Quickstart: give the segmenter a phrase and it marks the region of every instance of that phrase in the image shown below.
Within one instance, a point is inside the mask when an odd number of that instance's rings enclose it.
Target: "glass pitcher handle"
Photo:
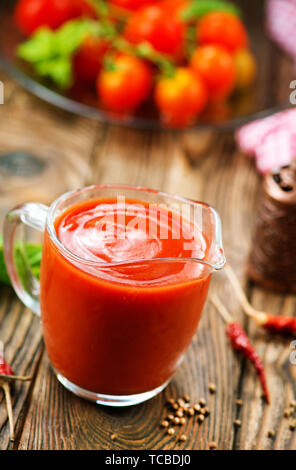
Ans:
[[[22,226],[27,226],[36,230],[43,232],[45,228],[48,211],[48,207],[42,204],[34,203],[27,203],[17,207],[7,214],[4,223],[4,255],[8,273],[13,286],[18,296],[22,302],[36,314],[40,317],[40,284],[33,272],[30,265],[26,251],[26,241],[27,243],[26,229],[21,237],[18,234],[18,228]]]

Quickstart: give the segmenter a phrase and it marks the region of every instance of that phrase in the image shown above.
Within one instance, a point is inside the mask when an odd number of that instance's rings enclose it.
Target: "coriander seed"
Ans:
[[[209,389],[210,393],[214,394],[215,392],[216,394],[216,385],[214,383],[210,383],[209,385]]]
[[[190,407],[191,408],[188,408],[187,412],[190,416],[194,416],[195,412],[194,408]]]
[[[217,446],[216,442],[213,441],[209,443],[209,448],[210,450],[214,450],[218,447]]]
[[[198,421],[201,423],[203,423],[205,418],[204,419],[204,415],[200,414],[199,416],[198,414]]]
[[[185,404],[185,401],[181,398],[180,397],[177,401],[177,402],[179,406],[179,407],[183,408]]]
[[[292,431],[294,431],[296,428],[296,420],[292,420],[289,425],[289,429]]]

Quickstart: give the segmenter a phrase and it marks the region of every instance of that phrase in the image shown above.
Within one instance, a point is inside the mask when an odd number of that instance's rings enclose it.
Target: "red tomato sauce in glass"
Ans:
[[[121,204],[112,199],[85,201],[69,208],[55,220],[56,235],[68,252],[60,249],[45,231],[41,269],[41,307],[44,338],[51,363],[58,372],[73,383],[89,391],[112,395],[129,395],[150,391],[166,383],[176,370],[197,328],[206,298],[210,279],[210,271],[207,266],[186,258],[205,259],[209,248],[206,238],[195,226],[172,211],[138,201],[127,201]]]

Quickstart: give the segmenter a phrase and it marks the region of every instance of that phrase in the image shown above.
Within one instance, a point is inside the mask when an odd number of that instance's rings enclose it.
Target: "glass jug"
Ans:
[[[212,273],[225,265],[221,236],[221,223],[217,212],[209,205],[145,188],[115,185],[89,187],[67,193],[60,197],[49,207],[36,203],[28,203],[11,210],[6,217],[4,229],[4,249],[7,268],[16,293],[25,305],[41,316],[44,340],[50,361],[59,381],[68,389],[80,396],[100,404],[115,406],[125,406],[140,403],[159,393],[169,382],[180,363],[197,329],[206,298]],[[108,247],[134,250],[133,243],[150,256],[131,256],[104,261],[79,254],[65,245],[58,235],[58,222],[71,210],[87,204],[91,207],[98,208],[111,202],[117,208],[116,217],[126,216],[128,206],[134,216],[127,221],[115,224],[106,213],[107,220],[98,219],[94,224],[90,214],[91,234],[102,237],[108,228]],[[44,232],[40,281],[36,279],[26,259],[25,248],[31,229]],[[175,256],[156,255],[154,251],[155,247],[171,246],[178,237],[186,249]],[[23,253],[21,267],[15,255],[17,250]],[[121,229],[110,238],[110,230],[116,227]]]

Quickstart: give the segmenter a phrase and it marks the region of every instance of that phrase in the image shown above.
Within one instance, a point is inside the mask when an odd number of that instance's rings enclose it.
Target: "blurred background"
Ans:
[[[198,167],[208,166],[213,147],[219,147],[219,139],[231,137],[234,130],[243,123],[289,106],[290,86],[294,71],[293,57],[277,45],[278,40],[267,32],[268,18],[272,17],[267,7],[276,9],[279,2],[236,1],[232,3],[239,7],[248,36],[248,47],[256,62],[256,77],[250,79],[250,84],[228,98],[212,105],[200,116],[180,130],[170,129],[150,105],[134,110],[127,118],[109,113],[93,94],[90,101],[90,87],[76,99],[77,95],[70,91],[58,89],[54,83],[38,75],[17,55],[18,45],[26,40],[24,34],[16,23],[14,9],[17,2],[12,0],[2,0],[0,8],[0,78],[4,86],[4,103],[0,108],[1,118],[0,143],[1,213],[14,204],[34,199],[48,203],[65,190],[91,183],[117,182],[150,185],[160,189],[164,189],[190,196],[190,183],[185,183],[185,178],[194,179],[194,197],[201,195]],[[211,164],[220,167],[222,157],[217,153]],[[230,164],[233,151],[223,161],[225,172]],[[146,164],[151,167],[152,177],[145,169]],[[76,113],[68,113],[69,108]],[[85,115],[92,116],[88,120]]]
[[[129,9],[122,8],[124,0],[90,2],[82,16],[101,25],[81,24],[81,14],[71,15],[75,25],[57,36],[60,25],[36,38],[33,25],[22,11],[15,20],[16,0],[0,0],[0,77],[4,90],[4,104],[0,104],[0,225],[6,212],[14,206],[31,200],[49,204],[65,191],[92,184],[118,183],[149,187],[207,202],[216,208],[221,216],[226,257],[246,287],[249,299],[257,308],[284,315],[292,315],[295,310],[294,296],[262,290],[245,281],[246,264],[252,247],[263,174],[289,161],[291,157],[290,141],[295,131],[295,116],[282,123],[280,138],[263,121],[263,129],[275,138],[266,148],[261,142],[262,122],[250,133],[238,134],[243,125],[293,107],[290,100],[295,72],[296,43],[295,32],[296,0],[236,0],[221,7],[222,0],[165,1],[166,9],[156,26],[162,33],[141,45],[141,32],[137,28],[146,17],[131,21],[136,3],[130,0]],[[213,439],[219,449],[295,449],[296,437],[287,431],[282,413],[287,403],[295,397],[295,370],[289,361],[290,349],[284,341],[270,341],[252,324],[247,323],[223,274],[215,283],[216,290],[247,327],[257,351],[263,359],[272,389],[273,406],[263,407],[257,378],[229,351],[223,322],[218,321],[215,309],[209,305],[202,320],[198,334],[174,380],[165,393],[134,410],[102,410],[63,391],[49,370],[48,361],[43,349],[39,320],[21,306],[9,288],[3,287],[0,292],[1,335],[6,344],[6,357],[18,370],[33,371],[35,379],[31,388],[25,386],[16,389],[14,408],[18,439],[13,447],[23,449],[57,448],[70,449],[109,448],[136,449],[146,448],[173,449],[175,444],[159,433],[158,420],[167,395],[207,396],[209,381],[218,384],[209,422],[202,430],[195,422],[188,427],[189,438],[184,448],[205,449]],[[170,48],[177,36],[173,28],[175,9],[195,7],[188,17],[186,54],[176,57]],[[229,13],[240,20],[240,27],[232,23],[225,33],[216,32],[216,26],[206,25],[202,40],[200,23],[205,13],[198,8],[214,9]],[[113,44],[104,61],[97,64],[97,43],[94,60],[92,45],[83,51],[85,27],[91,29],[101,45],[102,37]],[[200,48],[212,45],[207,33],[212,29],[220,46],[228,37],[230,50],[216,61],[217,50],[200,59]],[[137,57],[123,67],[131,71],[115,80],[112,74],[120,69],[113,45],[123,53]],[[10,448],[9,433],[4,410],[0,417],[0,448]],[[80,51],[82,56],[73,77],[69,62]],[[95,70],[95,80],[86,84],[84,72],[90,70],[90,62]],[[233,429],[232,422],[239,416],[243,424],[239,431]],[[58,17],[47,9],[44,17],[47,22]],[[269,429],[278,429],[276,440],[267,437]],[[110,441],[110,435],[115,429],[120,437],[116,443]],[[246,405],[240,411],[235,403],[240,397]],[[186,68],[186,73],[176,74],[178,68]],[[124,85],[120,93],[116,87],[119,82]],[[220,99],[212,99],[218,88]],[[48,9],[60,3],[52,0]],[[164,30],[171,39],[164,39]],[[254,155],[260,146],[260,155]]]

